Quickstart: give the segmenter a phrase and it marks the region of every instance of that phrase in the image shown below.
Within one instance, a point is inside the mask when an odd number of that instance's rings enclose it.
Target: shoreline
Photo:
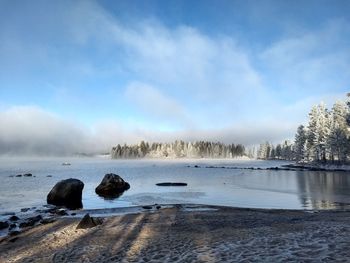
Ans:
[[[201,166],[197,164],[193,166],[187,165],[188,168],[205,168],[209,169],[211,168],[220,169],[253,170],[264,170],[287,171],[318,171],[341,172],[349,172],[350,170],[350,165],[346,164],[339,165],[331,164],[305,164],[295,163],[292,163],[288,164],[283,164],[279,166],[269,167],[249,167],[227,166],[221,166],[213,165]],[[287,162],[288,161],[280,160],[273,160],[278,162],[279,161]]]
[[[75,229],[82,217],[61,217],[51,223],[30,227],[17,235],[3,238],[0,243],[0,262],[45,262],[49,261],[58,262],[80,262],[84,261],[97,262],[189,262],[239,261],[243,260],[265,262],[290,260],[295,262],[308,260],[312,262],[349,259],[350,253],[347,248],[350,241],[350,211],[263,209],[181,204],[148,209],[139,209],[127,214],[105,216],[97,210],[86,211],[81,210],[81,215],[89,212],[91,216],[98,216],[103,220],[102,224],[89,229]]]

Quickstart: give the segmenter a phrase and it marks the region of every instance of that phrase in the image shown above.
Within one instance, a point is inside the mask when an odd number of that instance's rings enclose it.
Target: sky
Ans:
[[[136,143],[140,141],[207,140],[254,145],[267,140],[276,143],[286,139],[293,139],[298,124],[305,124],[311,106],[323,101],[330,107],[338,99],[344,99],[350,85],[350,1],[333,0],[235,1],[174,0],[82,1],[0,0],[0,154],[22,153],[51,154],[66,154],[76,152],[109,151],[110,147],[119,143]]]

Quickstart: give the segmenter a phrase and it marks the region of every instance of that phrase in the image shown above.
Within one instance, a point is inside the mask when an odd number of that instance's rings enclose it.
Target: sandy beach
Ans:
[[[80,218],[61,218],[53,223],[30,228],[16,236],[11,236],[2,240],[0,244],[0,262],[283,262],[287,261],[296,262],[348,262],[350,255],[349,247],[350,243],[350,212],[344,211],[304,211],[249,209],[206,206],[177,205],[173,207],[103,218],[103,224],[89,229],[76,229]]]

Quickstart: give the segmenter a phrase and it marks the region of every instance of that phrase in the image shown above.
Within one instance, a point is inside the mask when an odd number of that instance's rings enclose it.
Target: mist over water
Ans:
[[[204,168],[211,165],[227,167],[273,167],[281,165],[285,162],[273,161],[220,160],[112,160],[105,158],[0,158],[0,177],[1,181],[0,190],[0,212],[18,212],[21,208],[32,207],[39,207],[46,204],[46,196],[51,189],[58,181],[69,178],[76,178],[84,181],[83,200],[84,209],[122,207],[151,204],[163,204],[186,203],[262,208],[305,209],[338,209],[347,208],[350,204],[350,180],[344,172],[334,172],[249,170],[214,168]],[[110,172],[118,174],[131,184],[131,188],[120,197],[114,200],[104,200],[95,194],[95,188],[100,182],[105,174]],[[160,187],[155,185],[157,182],[184,182],[188,183],[188,187]],[[10,177],[8,176],[32,172],[33,177]],[[71,166],[62,166],[62,162],[70,162]],[[199,169],[193,166],[199,164]]]

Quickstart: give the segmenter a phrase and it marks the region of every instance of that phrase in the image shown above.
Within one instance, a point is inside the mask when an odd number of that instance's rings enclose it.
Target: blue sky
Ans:
[[[337,99],[343,99],[348,91],[350,80],[350,1],[26,1],[0,0],[0,145],[7,151],[24,144],[28,145],[28,151],[45,152],[46,145],[56,143],[58,148],[63,147],[61,152],[105,148],[116,143],[133,143],[143,139],[152,141],[205,139],[250,144],[256,144],[264,140],[276,141],[293,137],[298,124],[305,123],[310,106],[324,100],[329,107]]]

